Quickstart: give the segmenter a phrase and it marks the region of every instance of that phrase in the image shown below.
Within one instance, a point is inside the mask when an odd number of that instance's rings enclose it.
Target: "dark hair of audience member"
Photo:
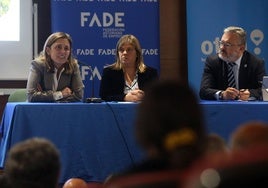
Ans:
[[[268,123],[263,122],[259,121],[250,121],[242,124],[235,130],[233,132],[231,136],[230,142],[230,146],[232,150],[237,150],[251,148],[260,146],[260,147],[264,146],[268,147]]]
[[[225,140],[219,135],[215,133],[211,133],[207,135],[206,150],[206,154],[208,155],[218,153],[227,153],[229,149]]]
[[[189,86],[178,81],[165,80],[167,81],[158,81],[151,85],[151,87],[147,88],[146,93],[143,100],[140,104],[138,108],[136,126],[136,136],[139,143],[146,151],[149,158],[158,157],[168,159],[168,162],[171,168],[185,168],[190,165],[193,160],[197,159],[203,154],[205,145],[206,133],[204,125],[202,111],[195,94]]]
[[[13,146],[8,153],[4,169],[5,169],[5,174],[8,180],[11,187],[28,188],[55,188],[57,187],[60,170],[60,160],[59,153],[55,146],[48,140],[41,138],[32,138],[25,141],[20,142]]]

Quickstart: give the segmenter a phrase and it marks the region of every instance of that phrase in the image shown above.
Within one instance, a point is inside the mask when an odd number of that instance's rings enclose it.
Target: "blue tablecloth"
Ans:
[[[3,135],[0,147],[0,167],[3,167],[6,154],[10,147],[16,143],[31,137],[45,137],[52,141],[58,148],[61,155],[62,167],[60,179],[60,184],[72,177],[79,177],[83,178],[87,181],[93,181],[102,182],[106,177],[112,173],[120,171],[129,166],[142,160],[144,153],[135,141],[134,132],[134,127],[136,108],[138,104],[132,103],[97,103],[95,104],[81,103],[7,103],[3,116],[0,131]],[[242,123],[251,120],[259,120],[268,122],[268,102],[229,102],[207,101],[201,101],[200,104],[203,108],[205,121],[208,132],[214,132],[220,135],[228,141],[230,135],[233,130]]]
[[[135,115],[136,104],[104,103],[93,104],[79,103],[60,103],[56,104],[46,103],[7,103],[3,117],[1,130],[3,134],[1,145],[0,166],[3,167],[6,153],[13,144],[31,137],[45,137],[52,141],[60,151],[62,164],[60,183],[64,182],[71,177],[80,177],[88,181],[102,182],[109,174],[120,171],[130,165],[134,164],[142,159],[142,152],[135,142],[133,131],[133,126]]]
[[[243,101],[201,101],[200,103],[202,107],[204,112],[204,116],[208,132],[212,133],[216,133],[223,137],[227,142],[229,141],[231,134],[237,127],[243,123],[254,120],[261,121],[268,123],[268,102],[256,101],[251,102]]]

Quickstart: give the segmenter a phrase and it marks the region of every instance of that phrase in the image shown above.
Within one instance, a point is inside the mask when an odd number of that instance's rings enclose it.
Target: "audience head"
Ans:
[[[139,142],[145,149],[150,157],[157,156],[173,159],[179,162],[178,166],[183,165],[187,166],[192,160],[199,157],[204,150],[205,134],[205,130],[203,122],[203,116],[196,96],[192,90],[185,84],[175,81],[161,81],[153,83],[147,90],[143,100],[140,104],[138,109],[136,127],[136,135]],[[181,160],[177,160],[178,155]]]
[[[246,149],[247,148],[259,146],[268,146],[268,124],[263,122],[257,121],[251,121],[240,125],[232,134],[231,137],[230,146],[232,150]]]
[[[120,59],[120,53],[124,52],[122,51],[124,50],[128,51],[128,54],[131,50],[135,50],[136,54],[136,63],[137,69],[139,72],[143,72],[145,68],[145,65],[143,60],[142,49],[139,41],[135,36],[130,34],[128,34],[121,36],[121,37],[118,41],[116,47],[116,64],[115,62],[116,68],[121,69],[122,67],[122,63]],[[130,48],[124,48],[125,45],[129,45],[132,47]]]
[[[64,183],[63,188],[88,188],[88,186],[86,182],[82,179],[78,178],[72,178],[68,180]]]
[[[208,155],[216,153],[225,153],[229,150],[228,149],[227,145],[224,139],[219,135],[215,133],[212,133],[207,135],[206,150],[206,154]]]
[[[256,187],[267,187],[268,185],[268,124],[260,121],[250,121],[239,125],[237,129],[233,131],[230,140],[230,152],[226,155],[218,155],[211,157],[209,156],[196,165],[192,172],[188,172],[189,176],[187,182],[186,180],[187,187],[196,188],[217,188]]]
[[[11,148],[8,154],[5,165],[5,174],[12,187],[29,188],[45,188],[49,187],[52,188],[56,188],[57,186],[60,170],[60,160],[59,153],[55,146],[48,140],[41,138],[32,138],[18,143]]]

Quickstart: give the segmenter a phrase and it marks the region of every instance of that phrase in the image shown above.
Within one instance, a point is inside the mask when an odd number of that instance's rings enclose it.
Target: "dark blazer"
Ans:
[[[228,87],[227,74],[227,64],[216,55],[207,57],[202,77],[199,94],[201,99],[208,100],[216,100],[215,96],[214,96],[216,92],[220,90],[224,90]],[[263,77],[266,73],[265,72],[264,60],[258,58],[252,54],[245,50],[242,57],[239,72],[239,89],[249,89],[250,93],[250,97],[254,97],[258,100],[262,99],[261,89],[261,85]]]
[[[126,94],[124,94],[124,90],[125,82],[123,70],[116,70],[112,69],[110,66],[103,69],[102,78],[100,85],[100,89],[99,94],[102,99],[106,101],[124,101],[124,98]],[[151,67],[147,66],[145,72],[141,73],[138,73],[138,81],[139,89],[144,90],[147,84],[148,84],[153,81],[158,79],[158,74],[156,69]]]

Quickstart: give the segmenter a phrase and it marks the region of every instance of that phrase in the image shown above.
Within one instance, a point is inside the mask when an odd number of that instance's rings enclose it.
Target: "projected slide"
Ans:
[[[33,50],[33,34],[32,27],[33,29],[32,14],[32,0],[0,0],[0,68],[0,80],[23,80],[27,79],[30,63],[32,59]]]
[[[1,0],[0,3],[0,41],[19,41],[20,39],[20,0]]]

